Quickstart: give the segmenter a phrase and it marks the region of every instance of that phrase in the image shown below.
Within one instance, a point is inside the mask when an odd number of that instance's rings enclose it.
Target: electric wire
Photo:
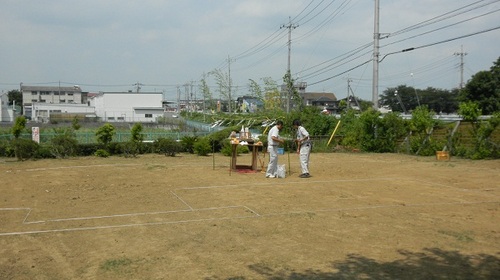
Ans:
[[[499,29],[500,29],[500,26],[496,26],[498,27],[495,27],[476,32],[448,39],[432,43],[410,48],[404,49],[400,51],[392,52],[385,55],[383,57],[379,62],[381,62],[388,56],[394,54],[406,52],[428,47],[444,43],[473,36],[492,31]]]
[[[384,47],[398,43],[411,39],[425,35],[438,31],[457,25],[476,19],[500,11],[500,9],[498,9],[476,16],[463,20],[444,26],[428,31],[412,36],[408,37],[407,38],[392,42],[385,45],[380,46],[381,48]]]
[[[428,25],[432,24],[451,18],[465,13],[474,10],[500,1],[500,0],[496,0],[490,3],[487,3],[482,5],[478,7],[471,8],[465,11],[466,12],[455,13],[461,10],[465,9],[481,2],[483,2],[486,0],[481,0],[461,7],[451,11],[432,18],[416,24],[405,28],[395,32],[389,34],[391,37],[405,33],[416,29],[424,27]]]
[[[323,0],[317,5],[308,13],[300,19],[299,20],[295,19],[300,16],[313,2],[314,4],[314,0],[310,0],[312,1],[298,14],[290,21],[295,22],[299,22],[306,17],[315,10],[318,6],[322,4],[325,0]]]

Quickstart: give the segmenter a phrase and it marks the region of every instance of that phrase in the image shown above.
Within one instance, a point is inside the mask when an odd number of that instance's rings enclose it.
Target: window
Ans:
[[[112,117],[108,117],[107,120],[114,120],[116,118]]]
[[[31,94],[34,95],[38,95],[38,92],[36,91],[32,91]]]
[[[151,118],[154,116],[151,114],[145,114],[145,117],[147,118]]]

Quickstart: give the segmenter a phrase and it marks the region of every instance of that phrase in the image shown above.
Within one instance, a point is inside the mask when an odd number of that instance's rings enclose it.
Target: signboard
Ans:
[[[39,127],[32,127],[32,140],[38,143],[40,143],[40,133],[39,135],[40,130]]]

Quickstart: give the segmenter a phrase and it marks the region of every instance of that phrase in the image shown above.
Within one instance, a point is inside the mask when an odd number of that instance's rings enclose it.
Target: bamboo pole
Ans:
[[[340,119],[336,126],[327,144],[328,147],[333,138],[337,130],[340,125],[341,122]]]

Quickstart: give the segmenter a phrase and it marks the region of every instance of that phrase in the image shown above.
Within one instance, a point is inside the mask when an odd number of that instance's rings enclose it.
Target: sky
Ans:
[[[280,84],[287,70],[289,58],[292,77],[298,82],[307,82],[307,92],[333,92],[339,99],[347,96],[348,90],[363,100],[372,100],[375,0],[85,0],[0,0],[0,91],[4,93],[23,85],[69,86],[79,85],[83,91],[98,92],[137,90],[137,84],[144,92],[161,91],[167,100],[176,100],[179,93],[182,99],[188,91],[195,98],[201,98],[200,81],[204,76],[214,97],[218,97],[216,81],[209,73],[218,69],[232,78],[233,96],[241,96],[249,93],[248,86],[250,79],[263,86],[263,78],[270,78]],[[466,82],[477,72],[488,70],[500,56],[500,0],[423,0],[419,1],[379,0],[380,57],[378,88],[379,92],[402,85],[423,89],[430,87],[449,90],[459,87],[462,79]],[[410,48],[416,48],[412,51],[400,52]]]

